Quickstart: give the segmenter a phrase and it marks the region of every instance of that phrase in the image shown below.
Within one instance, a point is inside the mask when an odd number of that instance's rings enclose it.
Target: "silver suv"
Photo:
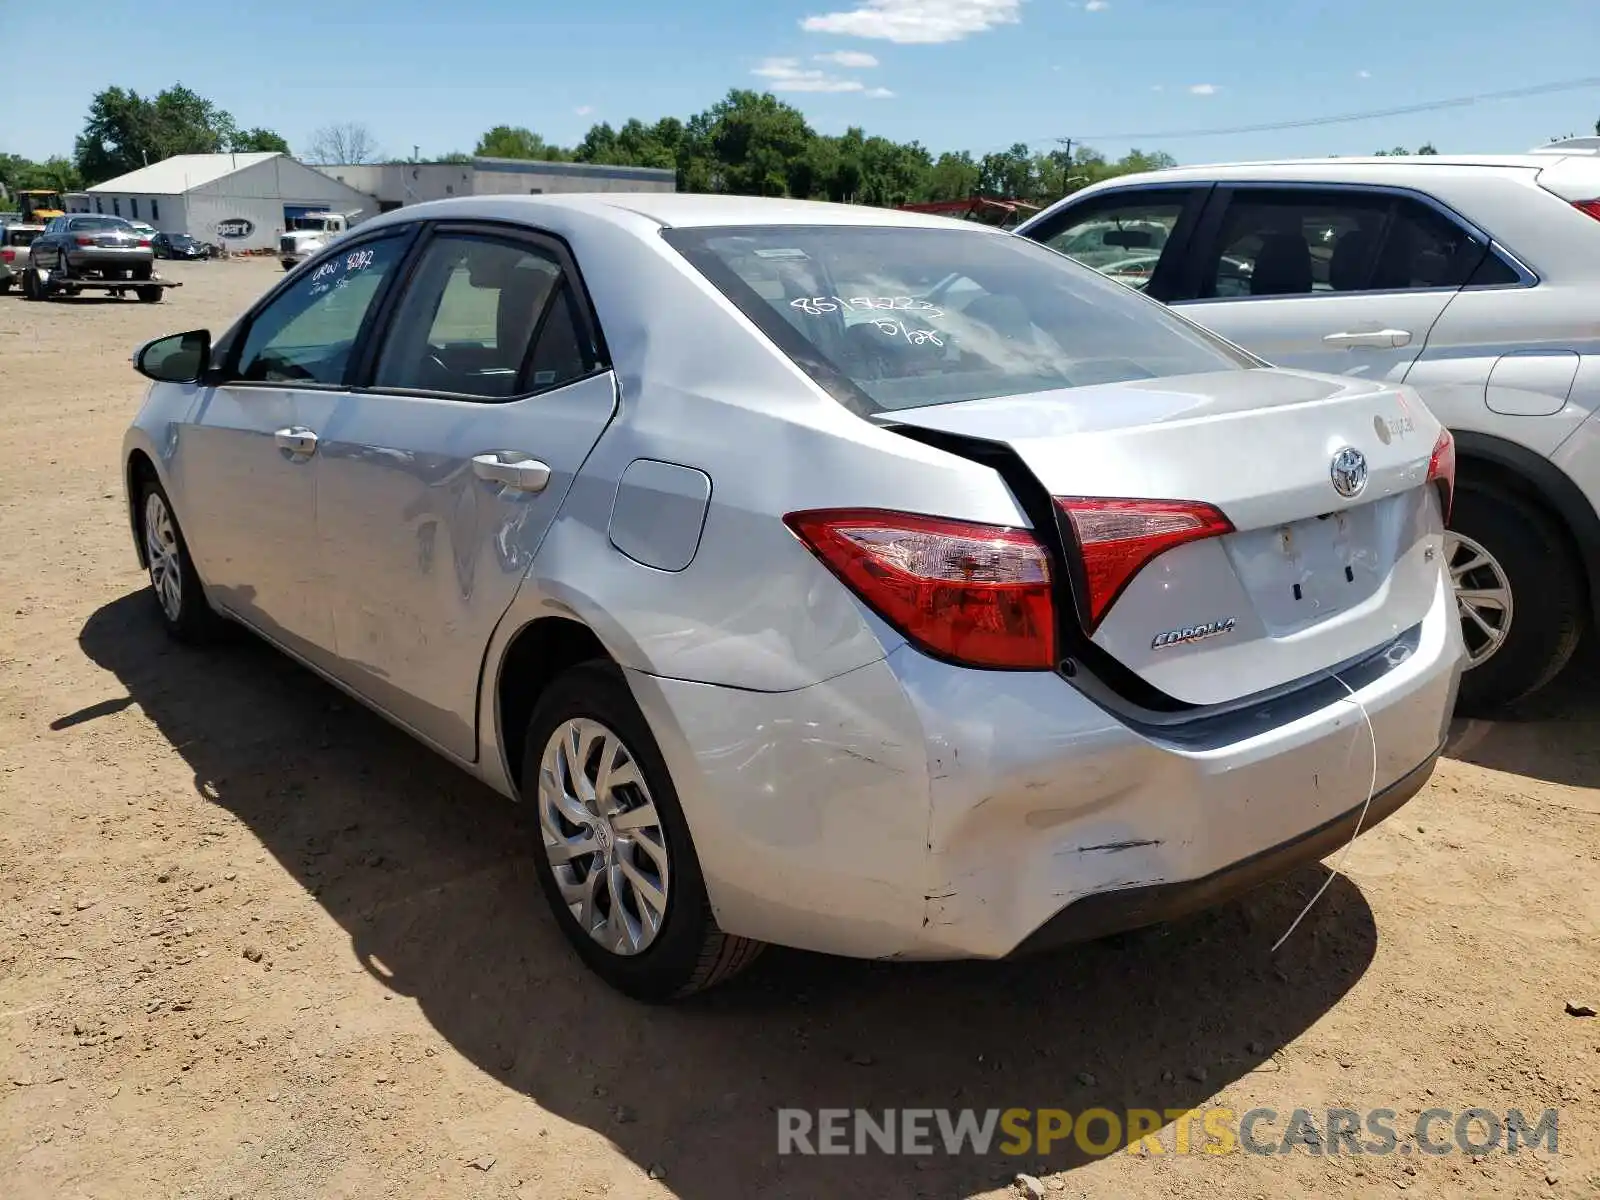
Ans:
[[[1163,302],[1277,365],[1412,385],[1457,438],[1459,479],[1449,552],[1470,666],[1461,688],[1461,712],[1488,711],[1532,693],[1560,672],[1600,609],[1600,328],[1600,138],[1568,140],[1525,155],[1306,160],[1188,167],[1120,178],[1078,192],[1020,226],[1017,233],[1068,253]],[[1384,442],[1417,436],[1404,420],[1376,430]]]
[[[43,226],[27,224],[0,225],[0,294],[10,291],[28,267],[32,242],[43,232]]]

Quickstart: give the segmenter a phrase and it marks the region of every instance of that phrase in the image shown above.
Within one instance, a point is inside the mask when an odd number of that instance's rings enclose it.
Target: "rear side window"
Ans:
[[[663,230],[664,237],[835,398],[860,411],[872,412],[1087,385],[1252,367],[1259,364],[1162,307],[1027,239],[979,230],[821,226],[753,227]]]
[[[1406,197],[1344,189],[1326,191],[1242,189],[1233,193],[1216,246],[1203,268],[1200,297],[1291,296],[1323,293],[1455,288],[1465,285],[1487,255],[1487,245],[1449,217],[1420,201]]]
[[[569,290],[560,262],[544,250],[524,243],[470,234],[443,234],[428,245],[402,299],[377,364],[373,384],[378,387],[439,392],[489,400],[504,399],[568,382],[587,373],[594,363],[583,352],[568,299]]]

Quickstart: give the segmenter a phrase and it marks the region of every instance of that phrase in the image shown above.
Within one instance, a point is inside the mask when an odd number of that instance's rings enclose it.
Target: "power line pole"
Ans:
[[[1063,199],[1067,194],[1067,190],[1071,176],[1073,139],[1070,137],[1054,139],[1064,147],[1065,156],[1065,162],[1062,168],[1061,193]]]

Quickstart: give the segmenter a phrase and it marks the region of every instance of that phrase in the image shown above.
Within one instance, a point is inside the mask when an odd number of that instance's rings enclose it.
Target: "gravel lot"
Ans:
[[[252,641],[197,653],[164,642],[130,544],[119,475],[119,441],[143,391],[126,358],[148,336],[227,321],[278,276],[272,261],[170,265],[185,284],[160,305],[90,299],[43,305],[0,296],[0,712],[0,1181],[9,1200],[97,1197],[959,1197],[1003,1193],[1020,1169],[1064,1197],[1356,1195],[1571,1197],[1600,1195],[1600,1019],[1567,1015],[1568,999],[1600,1005],[1600,684],[1592,654],[1520,720],[1462,727],[1429,789],[1351,852],[1349,870],[1277,956],[1268,949],[1321,878],[1313,870],[1195,921],[1021,964],[902,967],[775,952],[738,984],[671,1011],[637,1008],[584,975],[547,916],[528,858],[535,829],[520,813],[294,665]],[[935,1106],[1189,1109],[1211,1103],[1244,1109],[1395,1108],[1401,1130],[1423,1108],[1561,1109],[1560,1156],[1520,1155],[1140,1155],[905,1159],[777,1157],[774,1108]]]

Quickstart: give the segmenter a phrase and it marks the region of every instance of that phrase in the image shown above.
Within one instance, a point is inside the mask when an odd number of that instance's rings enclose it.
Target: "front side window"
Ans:
[[[1457,287],[1468,281],[1488,249],[1452,219],[1413,198],[1348,190],[1300,190],[1242,189],[1233,195],[1218,243],[1219,250],[1203,268],[1201,297],[1279,296]]]
[[[471,234],[443,234],[427,245],[399,306],[376,367],[373,386],[434,392],[486,399],[502,399],[568,382],[587,373],[594,363],[580,348],[586,343],[575,326],[569,285],[559,261],[551,253],[526,243]]]
[[[1130,199],[1088,206],[1082,216],[1069,219],[1069,223],[1041,240],[1044,244],[1137,290],[1145,290],[1170,243],[1184,207],[1184,196],[1169,192],[1164,198]]]
[[[1156,304],[1027,239],[974,229],[777,226],[667,230],[662,234],[820,384],[843,402],[868,412],[1096,384],[1253,367],[1258,363]]]
[[[283,292],[277,295],[252,317],[240,350],[235,375],[238,380],[269,383],[308,383],[335,386],[343,383],[352,351],[363,324],[386,279],[404,254],[405,238],[387,237],[344,249],[308,268]]]

